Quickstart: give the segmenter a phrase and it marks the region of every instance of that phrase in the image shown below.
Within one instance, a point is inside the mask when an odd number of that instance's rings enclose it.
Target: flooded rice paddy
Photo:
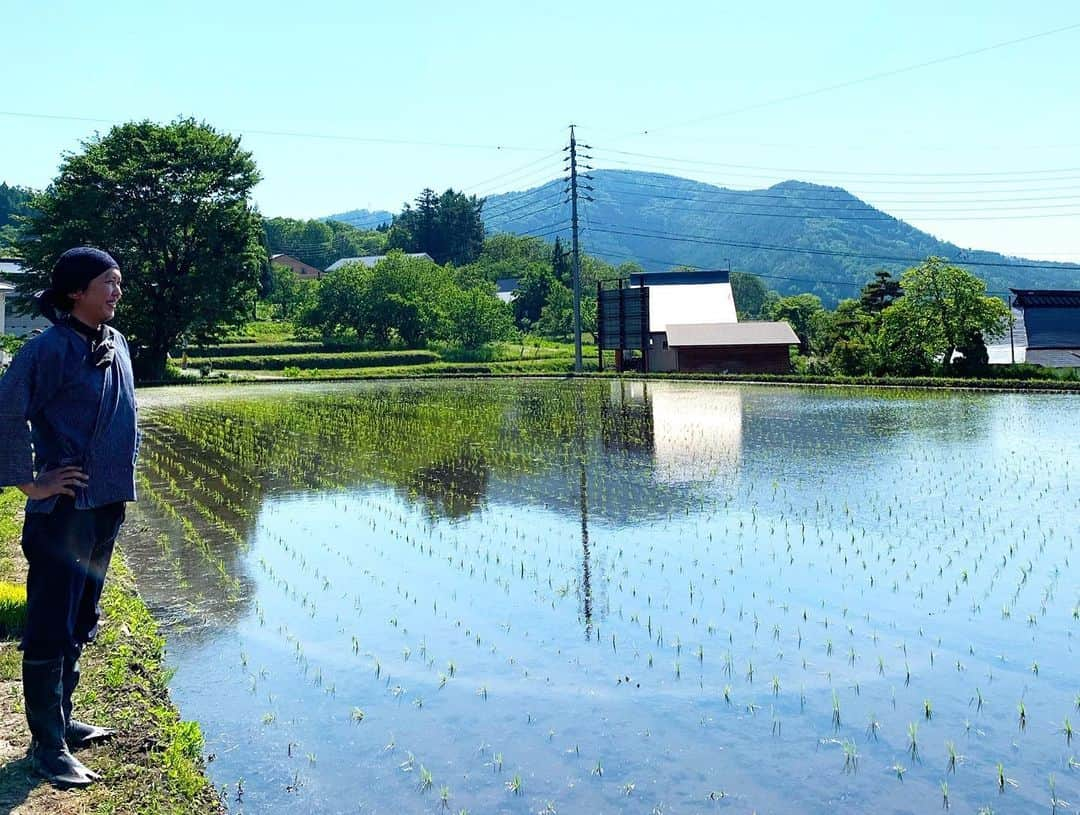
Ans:
[[[1080,670],[1076,650],[1080,597],[1075,545],[1080,534],[1080,403],[1072,396],[843,391],[665,383],[459,381],[141,391],[144,429],[139,503],[124,544],[143,593],[166,627],[174,700],[203,727],[211,777],[237,813],[584,813],[1064,812],[1080,804]]]

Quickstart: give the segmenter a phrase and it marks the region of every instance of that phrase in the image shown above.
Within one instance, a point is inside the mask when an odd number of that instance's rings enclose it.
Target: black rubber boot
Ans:
[[[30,755],[35,771],[53,784],[62,788],[87,786],[100,777],[81,763],[69,752],[65,739],[65,722],[62,708],[64,659],[30,660],[24,658],[22,668],[26,717],[32,737]]]
[[[113,737],[115,731],[78,721],[72,718],[72,695],[80,680],[80,660],[83,646],[78,646],[65,658],[63,673],[63,698],[62,703],[65,726],[65,740],[70,750],[75,750],[88,746],[92,743]]]

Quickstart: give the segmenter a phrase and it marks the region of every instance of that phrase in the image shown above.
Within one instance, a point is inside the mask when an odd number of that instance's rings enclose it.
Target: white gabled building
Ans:
[[[24,272],[19,258],[0,257],[0,333],[6,333],[18,337],[25,336],[37,329],[44,329],[51,324],[37,313],[25,315],[18,312],[17,306],[25,302],[25,296],[16,291],[13,282]],[[2,288],[6,284],[7,289]]]

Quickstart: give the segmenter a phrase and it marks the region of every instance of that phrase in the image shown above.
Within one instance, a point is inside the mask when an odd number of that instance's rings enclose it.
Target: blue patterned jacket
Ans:
[[[90,341],[76,330],[62,323],[52,326],[22,346],[6,373],[0,376],[0,488],[32,482],[36,473],[72,464],[80,466],[88,475],[88,486],[76,489],[75,508],[88,509],[135,499],[134,473],[139,443],[133,376],[128,346],[124,336],[110,327],[105,327],[116,348],[112,363],[96,368],[90,358]],[[58,497],[27,501],[27,512],[51,512]]]

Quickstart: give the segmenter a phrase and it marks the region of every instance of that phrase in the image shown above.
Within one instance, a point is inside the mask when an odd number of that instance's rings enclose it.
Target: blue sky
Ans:
[[[243,137],[264,175],[255,197],[264,214],[312,217],[358,207],[396,209],[426,186],[486,194],[530,187],[558,175],[569,122],[594,149],[595,165],[671,172],[735,188],[762,188],[790,177],[840,186],[940,237],[967,246],[1049,259],[1080,259],[1080,27],[831,90],[815,91],[1080,23],[1080,6],[1067,0],[954,2],[695,2],[465,2],[454,5],[410,0],[379,4],[348,2],[82,2],[0,0],[6,82],[0,103],[0,181],[40,187],[54,177],[61,154],[115,121],[192,115]]]

